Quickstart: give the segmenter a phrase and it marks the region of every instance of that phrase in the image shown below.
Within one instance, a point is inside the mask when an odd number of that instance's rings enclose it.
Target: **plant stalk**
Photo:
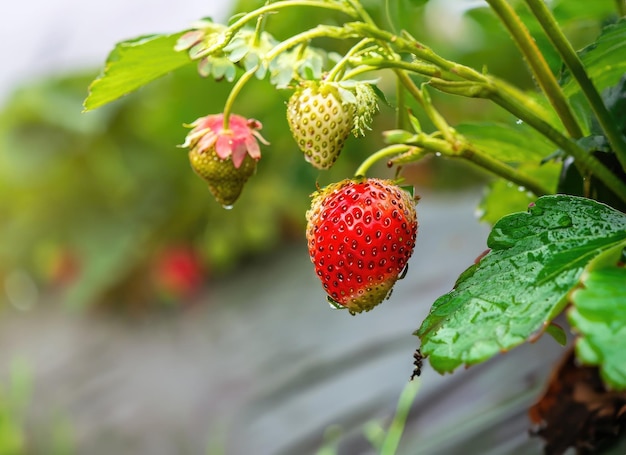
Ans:
[[[239,93],[245,85],[254,75],[259,68],[260,64],[255,66],[243,74],[237,81],[231,90],[227,99],[225,103],[223,114],[223,128],[228,131],[229,128],[229,119],[232,109],[235,100]]]
[[[360,41],[351,48],[343,57],[328,73],[326,79],[328,81],[334,81],[337,77],[341,78],[340,74],[353,56],[367,46],[372,43],[372,38],[365,38]]]
[[[309,41],[315,38],[326,38],[345,39],[350,37],[344,28],[326,25],[318,25],[318,26],[293,36],[285,40],[278,44],[273,48],[264,56],[263,61],[267,64],[270,62],[280,54],[298,45]]]
[[[561,56],[564,62],[579,85],[608,140],[622,167],[626,172],[626,142],[616,123],[607,109],[599,93],[595,88],[575,50],[560,29],[556,21],[543,0],[526,0],[526,2],[548,37]],[[621,0],[620,3],[626,3]]]
[[[275,13],[282,9],[297,6],[306,6],[319,7],[342,12],[353,18],[358,18],[358,13],[352,8],[348,8],[340,2],[321,2],[313,0],[291,0],[287,1],[282,1],[273,3],[269,3],[244,15],[228,27],[221,40],[197,56],[209,55],[222,49],[230,42],[234,35],[250,21],[271,13]]]
[[[583,133],[556,79],[552,73],[546,61],[526,27],[510,5],[504,0],[486,0],[506,27],[531,69],[538,83],[554,108],[570,136],[576,139],[582,137]]]
[[[466,141],[459,138],[456,149],[451,145],[440,139],[435,138],[422,134],[417,136],[417,140],[411,144],[433,151],[447,157],[464,159],[494,174],[522,187],[538,196],[553,193],[532,177],[521,172],[505,163],[493,158],[488,154]]]
[[[266,20],[266,16],[258,16],[254,35],[253,46],[258,46],[260,43]]]
[[[441,133],[447,141],[453,144],[455,141],[454,133],[443,116],[437,111],[430,101],[430,97],[417,86],[405,71],[395,69],[394,72],[400,81],[411,95],[418,101],[433,124]]]
[[[361,164],[355,172],[354,177],[365,176],[370,167],[380,160],[401,154],[410,151],[416,147],[404,144],[395,144],[386,147],[374,153],[366,158]]]
[[[539,197],[540,196],[553,193],[547,188],[541,183],[529,175],[524,174],[512,167],[500,161],[493,158],[488,154],[477,148],[471,144],[467,144],[462,148],[460,156],[476,165],[493,173],[505,179],[534,194]]]
[[[432,64],[444,70],[448,73],[464,79],[480,82],[484,82],[485,76],[472,68],[448,60],[438,55],[431,49],[413,38],[406,32],[401,35],[396,35],[367,24],[359,22],[345,24],[346,28],[353,30],[356,36],[366,35],[389,44],[405,52],[411,53],[419,59]]]
[[[354,175],[362,175],[376,161],[405,152],[416,151],[414,159],[408,160],[403,160],[403,164],[417,161],[427,154],[433,153],[438,156],[464,159],[489,172],[522,187],[538,196],[553,193],[539,181],[492,157],[469,142],[464,138],[460,136],[452,143],[442,138],[435,137],[425,133],[418,133],[409,138],[405,143],[389,146],[370,156],[357,171]]]

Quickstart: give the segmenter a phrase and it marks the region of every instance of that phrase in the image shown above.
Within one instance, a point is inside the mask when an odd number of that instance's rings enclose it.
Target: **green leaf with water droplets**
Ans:
[[[507,351],[546,329],[553,318],[564,309],[567,295],[577,284],[583,270],[592,259],[602,252],[626,240],[626,215],[598,202],[580,197],[555,195],[541,197],[525,212],[508,215],[496,223],[488,239],[489,252],[460,276],[452,291],[436,300],[429,314],[415,334],[421,338],[423,354],[428,356],[433,367],[440,372],[450,372],[462,364],[471,365],[487,360],[500,352]]]
[[[621,261],[626,241],[595,258],[583,273],[580,280],[581,287],[572,293],[572,301],[574,305],[567,315],[576,332],[581,335],[576,344],[576,355],[586,365],[599,365],[602,378],[615,389],[626,390],[626,268]]]

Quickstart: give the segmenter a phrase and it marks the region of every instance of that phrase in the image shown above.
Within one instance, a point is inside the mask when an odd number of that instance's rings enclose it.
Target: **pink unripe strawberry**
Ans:
[[[200,118],[192,124],[193,128],[187,136],[183,147],[189,147],[189,160],[194,171],[208,183],[209,189],[217,201],[224,206],[229,207],[236,201],[249,177],[255,172],[257,162],[261,156],[259,145],[257,141],[268,144],[258,131],[263,126],[257,120],[249,119],[233,114],[229,116],[228,129],[224,128],[224,114],[217,114]]]

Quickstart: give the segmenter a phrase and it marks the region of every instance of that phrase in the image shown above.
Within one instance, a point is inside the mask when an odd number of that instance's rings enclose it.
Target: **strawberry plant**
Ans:
[[[388,296],[411,255],[417,230],[416,199],[401,187],[405,169],[428,158],[461,160],[494,176],[481,203],[482,218],[493,225],[484,253],[460,275],[452,290],[435,301],[425,321],[415,321],[421,346],[415,361],[418,367],[425,358],[440,374],[479,363],[547,334],[564,344],[566,328],[574,334],[575,368],[591,368],[601,386],[599,401],[624,402],[626,390],[626,126],[624,103],[626,96],[626,6],[623,1],[599,1],[580,8],[575,0],[562,0],[548,4],[540,0],[489,0],[465,13],[492,25],[490,30],[506,30],[522,56],[536,85],[529,91],[513,77],[506,78],[447,57],[430,45],[428,32],[411,29],[410,17],[428,1],[387,1],[381,10],[358,0],[280,0],[254,6],[222,25],[206,19],[179,33],[149,36],[117,44],[99,77],[91,85],[84,109],[94,110],[178,68],[195,65],[200,76],[223,81],[230,91],[222,112],[212,112],[194,122],[185,142],[194,172],[206,180],[219,205],[231,206],[243,191],[254,191],[254,170],[264,154],[291,154],[291,150],[275,149],[259,135],[260,122],[233,113],[239,98],[255,95],[245,90],[255,78],[286,94],[286,118],[297,149],[315,169],[326,170],[342,160],[341,151],[351,132],[381,145],[356,168],[352,177],[315,192],[307,215],[309,252],[315,269],[332,303],[353,313],[370,310]],[[540,432],[550,446],[598,447],[626,429],[621,406],[611,407],[609,435],[592,431],[586,440],[569,439],[557,430]],[[437,101],[446,96],[491,103],[501,109],[495,120],[457,119]],[[290,9],[324,10],[327,20],[283,38],[271,33]],[[565,34],[563,21],[592,18],[598,33],[577,44]],[[396,110],[396,124],[379,138],[368,133],[379,106],[389,104]],[[372,178],[376,163],[385,163],[396,173],[389,181]],[[545,429],[556,425],[551,412],[534,413],[534,422]],[[578,419],[586,426],[598,425],[593,404]]]

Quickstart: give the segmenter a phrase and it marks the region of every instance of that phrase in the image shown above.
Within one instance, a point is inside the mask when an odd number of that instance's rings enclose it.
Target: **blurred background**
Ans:
[[[434,300],[453,286],[456,277],[484,250],[488,227],[476,219],[487,178],[468,166],[436,159],[403,170],[422,198],[418,206],[420,232],[407,277],[396,285],[392,299],[372,312],[354,317],[330,309],[309,261],[304,236],[304,213],[316,184],[324,185],[352,174],[364,157],[382,146],[380,132],[393,127],[394,109],[383,105],[369,137],[351,140],[334,169],[321,173],[306,165],[289,134],[283,108],[289,94],[255,81],[238,100],[234,112],[263,121],[263,135],[272,143],[233,210],[223,210],[189,167],[185,151],[179,148],[187,131],[182,124],[222,109],[230,86],[199,77],[193,66],[175,72],[108,106],[86,114],[80,113],[87,89],[116,42],[145,34],[177,32],[206,15],[224,23],[233,11],[248,10],[260,2],[170,2],[155,0],[88,2],[73,0],[36,1],[6,4],[0,20],[5,62],[0,82],[0,454],[246,454],[375,453],[363,432],[371,420],[387,425],[411,373],[417,339],[413,335]],[[561,348],[547,339],[538,344],[444,379],[426,367],[399,453],[538,453],[540,442],[529,437],[525,408],[533,402]],[[407,29],[446,56],[479,68],[486,64],[491,71],[529,89],[533,84],[510,41],[481,2],[434,0],[406,2],[410,13],[395,26]],[[464,120],[513,120],[486,103],[433,96],[452,125]],[[269,22],[269,28],[279,39],[306,27],[342,20],[317,10],[305,9]],[[573,37],[581,43],[598,32],[597,9],[611,10],[612,1],[601,1],[594,11],[572,8],[561,11]],[[362,2],[383,22],[377,0]],[[381,166],[370,174],[389,178],[393,172]],[[381,89],[392,89],[392,81],[381,75]]]

